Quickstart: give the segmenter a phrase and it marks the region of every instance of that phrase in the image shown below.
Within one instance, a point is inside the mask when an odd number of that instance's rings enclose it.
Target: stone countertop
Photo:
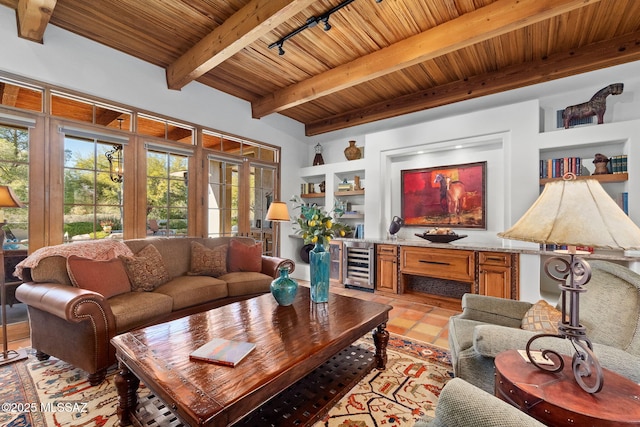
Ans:
[[[540,250],[537,244],[507,240],[497,239],[494,241],[475,241],[469,238],[465,238],[449,243],[434,243],[417,237],[414,239],[382,239],[368,238],[362,239],[344,238],[334,239],[346,242],[361,242],[377,244],[385,244],[403,246],[426,247],[430,248],[481,251],[506,252],[513,253],[539,255],[554,256],[559,255],[552,251]],[[640,254],[626,255],[623,251],[605,250],[598,250],[594,253],[586,255],[580,255],[585,258],[621,261],[640,261]]]

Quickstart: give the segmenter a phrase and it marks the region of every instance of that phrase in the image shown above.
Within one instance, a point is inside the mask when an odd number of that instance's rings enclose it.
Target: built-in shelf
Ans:
[[[612,174],[590,175],[582,175],[576,176],[576,180],[594,179],[601,182],[623,182],[628,180],[628,173],[620,173],[618,174]],[[562,180],[563,178],[560,177],[556,178],[546,178],[540,179],[540,185],[543,185],[549,182]]]
[[[301,194],[300,197],[303,198],[323,198],[325,197],[325,193],[323,192],[321,193],[313,193]]]
[[[333,193],[335,194],[333,195],[342,197],[347,196],[353,196],[364,195],[365,190],[363,189],[359,189],[361,190],[341,191],[337,191]]]
[[[356,213],[348,214],[350,213],[346,213],[339,217],[339,219],[362,219],[364,218],[364,214],[362,213]]]

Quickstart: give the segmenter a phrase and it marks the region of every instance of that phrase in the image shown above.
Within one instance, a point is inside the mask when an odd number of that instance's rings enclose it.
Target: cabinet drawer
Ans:
[[[511,266],[511,254],[503,252],[479,252],[479,264],[490,265],[503,266],[507,267]]]
[[[441,249],[414,247],[401,247],[400,257],[401,259],[401,273],[424,276],[467,282],[475,282],[474,267],[474,251]]]
[[[398,247],[394,245],[386,245],[378,244],[380,245],[376,245],[376,253],[379,255],[387,255],[396,256]]]

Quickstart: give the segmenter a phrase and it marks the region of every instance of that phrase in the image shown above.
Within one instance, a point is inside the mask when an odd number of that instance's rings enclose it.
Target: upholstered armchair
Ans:
[[[586,327],[587,335],[593,343],[594,351],[602,367],[616,372],[636,382],[640,382],[640,276],[624,266],[604,261],[588,260],[592,270],[592,276],[580,298],[580,323]],[[463,313],[449,318],[449,344],[455,376],[463,379],[490,393],[494,393],[494,359],[497,354],[508,349],[524,349],[528,340],[538,332],[521,329],[522,319],[533,304],[528,302],[509,300],[466,293],[462,300]],[[535,341],[535,347],[554,349],[563,354],[572,355],[574,352],[569,340],[557,338],[542,338]]]
[[[434,417],[425,416],[415,423],[413,427],[541,427],[545,426],[513,406],[459,378],[455,378],[447,382],[440,395],[437,404]]]

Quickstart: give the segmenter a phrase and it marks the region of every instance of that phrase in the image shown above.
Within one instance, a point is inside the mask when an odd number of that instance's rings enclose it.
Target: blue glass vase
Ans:
[[[270,289],[273,296],[280,306],[288,306],[293,303],[298,289],[298,284],[296,281],[289,277],[289,270],[286,266],[279,268],[280,276],[272,281],[270,285]]]
[[[317,242],[309,254],[310,268],[310,276],[311,300],[316,303],[320,303],[327,302],[329,297],[330,263],[330,252],[325,250],[324,246]]]

